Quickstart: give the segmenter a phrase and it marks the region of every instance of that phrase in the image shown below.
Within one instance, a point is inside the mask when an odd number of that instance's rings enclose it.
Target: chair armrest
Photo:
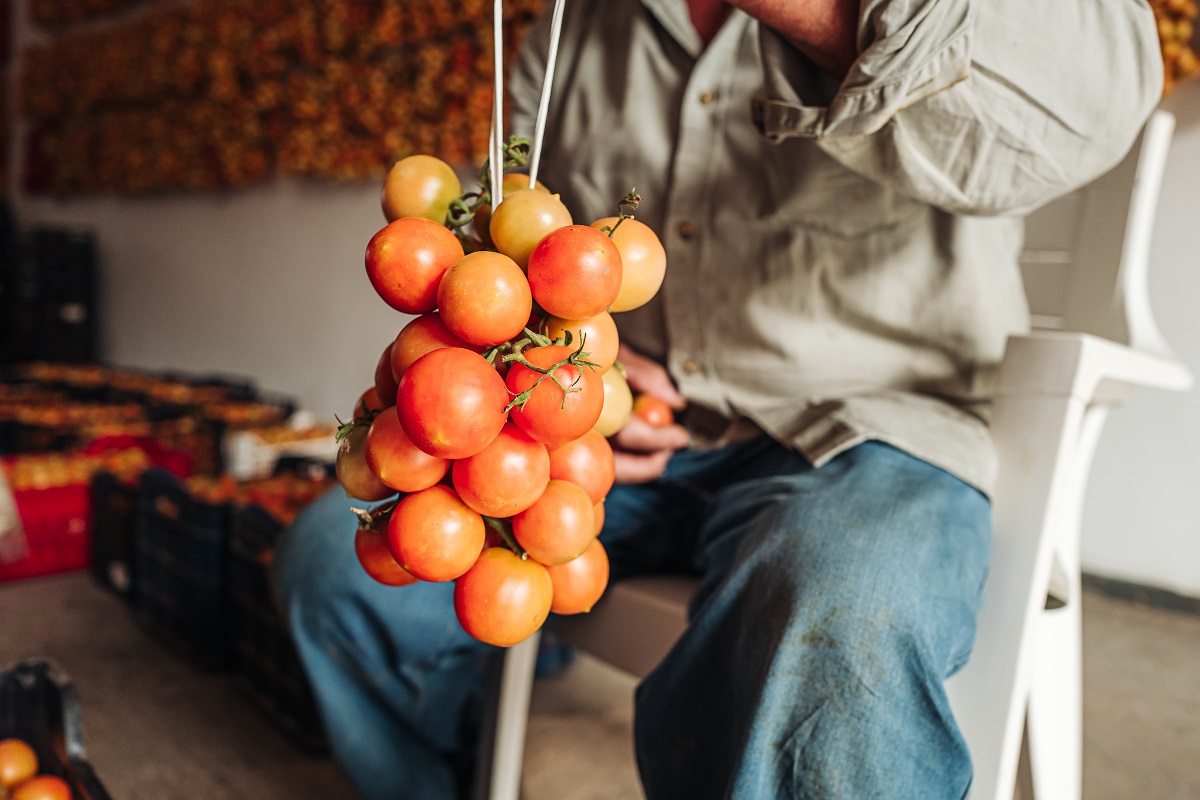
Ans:
[[[1193,386],[1193,378],[1187,368],[1172,358],[1143,351],[1089,334],[1062,332],[1037,332],[1029,335],[1010,336],[1001,369],[997,395],[1046,395],[1073,396],[1086,402],[1118,402],[1133,385],[1185,392]]]

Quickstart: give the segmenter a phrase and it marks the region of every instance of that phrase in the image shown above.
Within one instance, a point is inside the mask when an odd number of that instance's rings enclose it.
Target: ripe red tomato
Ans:
[[[15,787],[10,794],[10,800],[72,800],[71,790],[66,782],[60,778],[50,775],[39,775]]]
[[[338,481],[349,497],[370,502],[381,500],[392,496],[396,492],[381,482],[370,469],[365,458],[365,443],[368,432],[367,427],[357,427],[342,439],[335,460],[335,473]]]
[[[391,352],[391,371],[397,382],[412,363],[419,357],[432,350],[444,347],[460,347],[466,349],[473,349],[471,345],[450,332],[442,320],[437,311],[415,317],[401,330],[393,344]]]
[[[579,320],[571,320],[553,316],[548,317],[543,325],[543,332],[551,339],[562,338],[567,330],[571,332],[573,346],[578,347],[582,338],[584,341],[584,349],[588,354],[587,360],[599,365],[597,371],[603,373],[611,367],[617,358],[619,346],[619,337],[617,327],[611,315],[606,311],[587,319]]]
[[[398,380],[393,376],[391,365],[394,341],[387,345],[377,363],[374,375],[374,389],[380,401],[390,406],[394,405],[398,388]]]
[[[521,333],[531,314],[532,298],[528,281],[518,265],[509,256],[489,251],[480,251],[465,256],[454,263],[443,276],[438,290],[437,301],[442,321],[453,334],[474,345],[489,346],[505,342]]]
[[[552,450],[549,455],[549,478],[569,481],[584,489],[593,503],[600,503],[613,486],[615,474],[613,450],[605,437],[595,430],[589,430],[580,437]]]
[[[418,579],[403,569],[395,559],[388,548],[385,533],[359,528],[355,534],[355,552],[362,567],[369,576],[381,584],[398,587],[416,583]]]
[[[440,484],[403,497],[393,511],[388,524],[387,545],[395,560],[408,572],[419,579],[434,582],[452,580],[466,572],[475,562],[483,548],[485,540],[485,525],[480,515],[465,505],[452,488]]]
[[[550,458],[544,445],[533,440],[510,422],[492,442],[476,455],[453,462],[453,484],[462,500],[470,507],[481,514],[493,517],[509,517],[528,508],[538,499],[550,480]]]
[[[22,739],[9,738],[0,741],[0,786],[10,788],[33,777],[37,771],[38,765],[36,755],[32,747]]]
[[[603,378],[590,367],[564,364],[553,369],[553,374],[564,387],[578,390],[565,392],[548,376],[541,380],[542,374],[518,362],[512,362],[506,380],[507,390],[516,396],[532,388],[531,396],[525,405],[511,409],[510,417],[522,430],[533,438],[553,447],[580,437],[594,426],[600,415],[604,402]],[[526,348],[523,355],[534,366],[548,370],[573,352],[572,348],[556,345]]]
[[[547,569],[531,559],[523,560],[506,548],[494,547],[483,551],[472,568],[456,581],[454,599],[456,615],[463,628],[476,639],[496,646],[507,647],[523,641],[540,628],[549,614],[553,588]]]
[[[634,219],[626,218],[611,236],[621,255],[623,267],[621,288],[616,298],[611,304],[610,311],[617,312],[631,310],[645,304],[657,293],[664,279],[666,266],[666,253],[660,240],[650,227]],[[616,225],[618,217],[608,217],[592,223],[591,227],[598,229]]]
[[[475,455],[494,439],[503,427],[507,417],[505,410],[510,397],[503,380],[489,362],[477,353],[457,347],[444,347],[430,352],[416,360],[401,377],[397,404],[400,421],[412,442],[428,454],[443,458],[458,459]]]
[[[563,564],[581,555],[596,537],[594,503],[581,487],[564,480],[551,480],[538,500],[526,510],[515,515],[512,520],[514,538],[530,557],[547,566]]]
[[[596,538],[582,555],[564,564],[547,567],[553,586],[551,610],[558,614],[572,614],[589,612],[597,600],[601,597],[607,586],[610,568],[606,551],[600,541]]]
[[[531,253],[541,238],[555,229],[572,224],[570,213],[557,194],[526,188],[517,191],[505,198],[492,214],[489,224],[489,233],[496,250],[512,258],[522,269],[526,267]]]
[[[428,155],[417,154],[397,161],[388,172],[381,193],[381,202],[385,218],[390,222],[403,217],[422,217],[439,224],[445,223],[450,203],[462,194],[461,183],[453,169],[441,159]]]
[[[651,394],[640,394],[633,400],[632,413],[650,425],[656,427],[663,427],[674,423],[674,414],[672,408],[666,402]]]
[[[622,281],[622,260],[616,244],[606,235],[593,228],[582,225],[569,225],[552,231],[539,240],[528,259],[527,273],[533,297],[538,305],[554,316],[575,320],[591,318],[607,310],[619,294]]]
[[[365,442],[365,459],[371,470],[382,483],[399,492],[415,492],[432,486],[440,481],[450,468],[450,460],[429,455],[412,443],[401,424],[394,406],[377,415],[370,427]]]
[[[431,311],[436,307],[438,283],[446,270],[465,253],[457,237],[442,225],[420,217],[403,217],[390,223],[374,235],[367,246],[365,261],[367,273],[372,285],[383,300],[392,307],[405,313],[419,314]]]

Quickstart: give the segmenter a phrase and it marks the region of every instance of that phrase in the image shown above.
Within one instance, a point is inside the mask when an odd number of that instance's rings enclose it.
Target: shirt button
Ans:
[[[699,101],[702,106],[710,106],[716,101],[717,95],[715,91],[711,90],[703,90],[699,96]]]
[[[700,371],[700,364],[694,359],[689,358],[682,363],[682,368],[685,373],[691,375]]]
[[[684,239],[690,239],[696,234],[696,227],[691,221],[685,220],[677,224],[677,233]]]

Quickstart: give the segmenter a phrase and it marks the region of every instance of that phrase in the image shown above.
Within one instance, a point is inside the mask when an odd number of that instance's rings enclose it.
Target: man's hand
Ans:
[[[672,454],[688,444],[689,435],[686,429],[677,424],[655,427],[635,416],[610,439],[614,452],[616,483],[638,483],[651,480],[662,475]],[[621,345],[618,356],[625,369],[626,378],[632,391],[654,395],[679,412],[687,403],[674,386],[669,375],[661,365]]]

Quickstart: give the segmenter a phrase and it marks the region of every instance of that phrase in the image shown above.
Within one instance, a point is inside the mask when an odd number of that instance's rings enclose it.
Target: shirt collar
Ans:
[[[690,19],[686,0],[640,0],[647,9],[686,52],[694,58],[698,58],[703,50],[703,45]]]
[[[694,59],[698,60],[705,50],[704,46],[691,21],[686,0],[641,0],[642,4],[684,50]],[[732,34],[729,29],[738,28],[740,32],[749,22],[751,18],[739,9],[735,8],[727,21],[710,44],[710,48],[721,39],[732,36],[740,36],[742,33]]]

